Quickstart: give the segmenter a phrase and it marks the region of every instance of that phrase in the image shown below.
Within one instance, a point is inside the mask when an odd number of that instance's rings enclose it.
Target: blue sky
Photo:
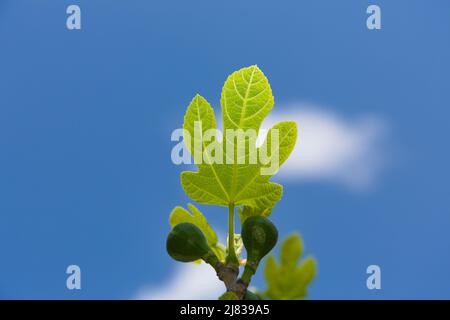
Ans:
[[[286,190],[272,217],[283,237],[298,230],[305,241],[306,253],[316,256],[320,271],[310,290],[311,299],[338,298],[450,298],[450,210],[448,190],[450,154],[448,144],[450,49],[450,4],[446,1],[322,1],[188,1],[50,1],[1,0],[0,7],[0,253],[0,298],[135,298],[142,288],[162,287],[175,275],[177,266],[164,251],[168,216],[173,207],[189,202],[179,183],[179,173],[187,168],[173,165],[170,158],[172,130],[181,126],[185,108],[196,92],[203,94],[219,110],[220,89],[227,75],[241,67],[257,64],[269,78],[276,100],[275,111],[298,114],[300,123],[306,109],[321,110],[349,127],[362,119],[376,119],[383,131],[382,144],[363,139],[358,145],[366,148],[357,165],[373,166],[371,158],[381,159],[382,165],[372,173],[368,187],[349,187],[334,171],[345,170],[351,177],[354,160],[328,174],[298,175],[291,179],[277,178]],[[65,268],[72,263],[82,267],[82,291],[67,291]],[[70,31],[65,28],[67,5],[78,4],[82,11],[82,30]],[[382,30],[370,31],[365,27],[367,5],[378,4],[382,11]],[[382,290],[367,290],[365,269],[372,263],[382,268]],[[226,209],[200,206],[214,227],[225,231]],[[260,273],[254,283],[261,289],[264,285]]]

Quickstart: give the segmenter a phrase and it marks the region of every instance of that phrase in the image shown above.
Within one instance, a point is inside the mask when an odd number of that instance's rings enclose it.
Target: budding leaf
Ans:
[[[280,264],[277,263],[273,255],[269,256],[266,262],[264,272],[267,285],[267,289],[264,296],[270,299],[279,300],[285,300],[304,299],[307,294],[307,290],[309,285],[315,277],[317,270],[315,258],[309,257],[305,258],[298,266],[298,264],[302,251],[302,243],[299,235],[294,234],[287,238],[282,245],[280,255]]]
[[[235,252],[237,257],[240,257],[243,247],[244,247],[242,238],[240,234],[234,234],[234,244]]]
[[[221,141],[217,136],[207,135],[207,131],[216,130],[216,122],[211,105],[202,97],[198,95],[192,100],[185,115],[183,127],[185,131],[184,140],[198,167],[198,172],[184,171],[181,175],[181,182],[184,190],[192,199],[200,203],[220,205],[224,206],[233,205],[253,208],[253,214],[258,215],[273,207],[282,195],[282,186],[269,181],[270,178],[287,158],[295,146],[297,134],[297,127],[295,122],[289,121],[279,123],[270,129],[265,140],[260,148],[256,148],[256,138],[263,120],[273,108],[274,100],[268,80],[257,66],[251,66],[235,72],[229,76],[224,85],[222,92],[221,99],[223,126],[223,137]],[[241,130],[244,143],[239,144],[236,136],[227,137],[227,129],[233,129],[236,135]],[[244,134],[250,129],[255,131],[255,136]],[[278,141],[278,145],[272,145],[272,136]],[[257,162],[251,160],[256,149]],[[273,171],[271,165],[275,162],[279,163]],[[231,155],[227,152],[227,148],[233,151]],[[263,162],[261,155],[265,155]]]
[[[205,236],[207,240],[208,246],[212,249],[219,259],[219,260],[223,260],[225,255],[225,250],[223,246],[218,242],[218,237],[215,231],[209,224],[207,220],[197,207],[189,203],[188,207],[192,213],[182,207],[176,206],[172,211],[169,218],[169,222],[172,228],[178,224],[186,222],[191,223],[197,226],[202,232]]]
[[[296,235],[291,235],[285,239],[281,245],[280,252],[280,261],[282,265],[294,267],[299,259],[301,255],[303,250],[303,246],[300,238]]]

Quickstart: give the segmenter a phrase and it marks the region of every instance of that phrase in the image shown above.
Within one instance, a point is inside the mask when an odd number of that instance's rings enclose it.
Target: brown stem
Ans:
[[[224,282],[227,291],[235,293],[238,298],[242,300],[246,292],[248,286],[245,282],[238,278],[239,273],[239,269],[233,264],[225,264],[221,262],[218,262],[215,267],[216,272],[219,279]]]
[[[245,283],[240,279],[233,284],[230,291],[234,292],[240,300],[244,300],[243,299],[247,290],[248,285]]]
[[[226,287],[227,291],[230,291],[238,276],[239,270],[234,265],[230,265],[222,263],[223,262],[218,262],[216,265],[215,269],[218,277],[221,281],[223,281]]]

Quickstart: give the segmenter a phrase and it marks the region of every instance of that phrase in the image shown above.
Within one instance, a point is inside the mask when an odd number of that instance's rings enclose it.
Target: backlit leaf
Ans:
[[[307,290],[309,285],[315,277],[317,268],[315,259],[311,257],[306,258],[298,265],[299,260],[302,252],[302,243],[299,235],[295,234],[283,241],[280,252],[280,264],[277,264],[275,257],[272,255],[268,257],[265,266],[265,276],[267,288],[264,294],[266,298],[277,300],[281,300],[304,299],[307,295]]]
[[[223,127],[223,137],[222,141],[214,137],[205,142],[204,135],[208,129],[216,129],[216,123],[213,110],[209,103],[202,97],[197,95],[191,102],[185,115],[183,127],[186,131],[185,142],[198,166],[198,172],[184,171],[181,175],[182,186],[187,194],[194,200],[201,203],[227,206],[231,204],[237,206],[247,206],[253,209],[253,214],[261,214],[272,208],[280,198],[282,194],[282,186],[268,181],[278,168],[288,157],[295,145],[297,134],[297,127],[295,122],[286,121],[275,125],[268,133],[266,139],[260,148],[256,148],[256,137],[246,134],[246,129],[253,129],[257,134],[263,120],[272,109],[274,102],[270,86],[266,77],[256,65],[235,72],[229,76],[224,85],[221,98]],[[226,136],[227,129],[241,130],[242,138],[245,143],[238,146],[236,136]],[[214,143],[223,150],[221,155],[207,151],[209,143]],[[258,161],[254,162],[250,161],[254,150],[258,156]],[[233,147],[232,160],[226,153],[227,148]],[[272,139],[278,137],[278,145],[274,145],[272,150]],[[272,171],[272,163],[279,163]],[[195,143],[201,147],[194,149]],[[221,159],[221,163],[212,159]],[[267,156],[260,158],[260,153]],[[264,158],[264,162],[259,161]]]

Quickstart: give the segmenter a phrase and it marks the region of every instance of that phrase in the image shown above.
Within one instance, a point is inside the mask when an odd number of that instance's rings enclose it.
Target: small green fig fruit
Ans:
[[[196,260],[203,259],[208,263],[216,263],[218,260],[216,256],[212,251],[208,245],[205,237],[201,230],[198,227],[191,223],[180,223],[171,230],[168,236],[166,244],[167,251],[172,258],[178,261],[185,262],[191,262]]]
[[[278,238],[278,231],[272,222],[266,218],[261,216],[254,216],[246,219],[242,226],[241,234],[247,253],[247,261],[242,278],[242,279],[246,284],[250,283],[250,279],[255,272],[261,259],[272,250],[276,243]]]
[[[277,241],[278,237],[278,232],[276,228],[272,222],[266,218],[259,216],[254,216],[246,219],[243,225],[241,235],[248,255],[246,259],[259,262],[266,254],[270,252],[275,245]]]

